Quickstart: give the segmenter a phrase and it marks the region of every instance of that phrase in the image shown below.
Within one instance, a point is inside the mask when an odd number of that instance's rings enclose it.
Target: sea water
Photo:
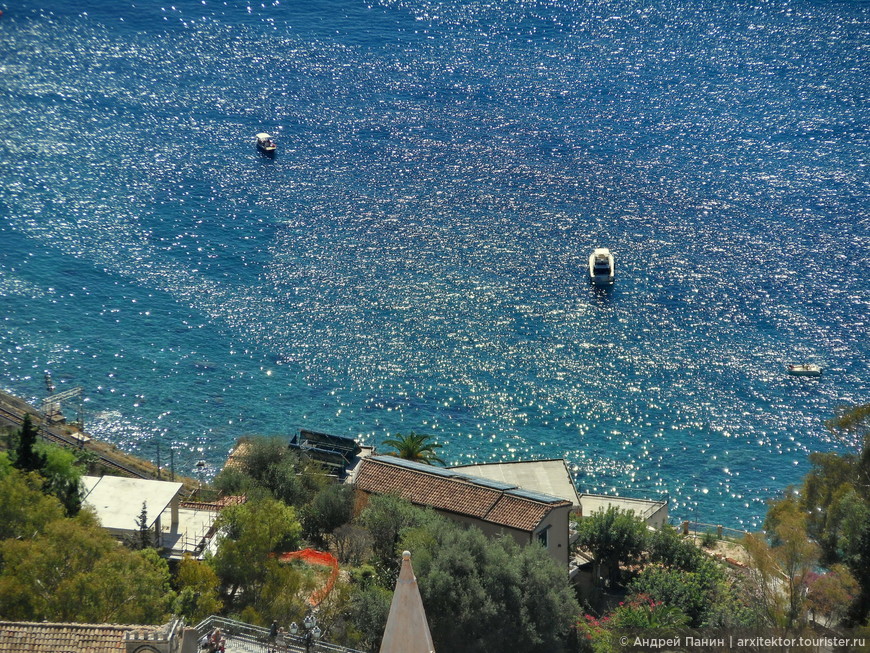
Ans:
[[[200,458],[217,470],[238,436],[254,433],[287,436],[303,428],[353,437],[373,446],[394,433],[431,433],[449,464],[565,457],[581,490],[670,499],[672,517],[756,529],[771,498],[805,474],[810,451],[850,450],[823,427],[838,406],[868,401],[868,5],[858,0],[304,0],[6,1],[0,18],[0,291],[2,388],[38,403],[48,371],[58,392],[81,386],[86,430],[137,454],[192,474]],[[616,284],[609,290],[588,286],[585,266],[596,246],[610,247],[616,258]],[[256,152],[253,136],[262,130],[275,134],[279,154],[270,160]],[[789,377],[788,362],[815,362],[825,369],[821,378]],[[75,419],[76,401],[63,407]]]

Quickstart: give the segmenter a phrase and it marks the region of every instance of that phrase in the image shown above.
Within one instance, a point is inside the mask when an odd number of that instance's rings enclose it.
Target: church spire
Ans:
[[[434,646],[421,597],[410,559],[410,552],[403,551],[401,568],[393,596],[386,626],[379,653],[434,653]]]

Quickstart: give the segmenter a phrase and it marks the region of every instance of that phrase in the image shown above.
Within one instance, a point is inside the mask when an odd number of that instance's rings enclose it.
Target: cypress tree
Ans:
[[[35,447],[38,435],[38,429],[33,423],[30,414],[25,414],[19,434],[17,449],[16,454],[15,466],[23,471],[28,472],[35,471],[39,472],[44,468],[47,459],[45,455],[37,451]]]
[[[143,502],[141,511],[139,516],[135,521],[138,528],[138,538],[134,543],[133,548],[138,549],[146,549],[154,546],[154,538],[148,525],[147,502]]]

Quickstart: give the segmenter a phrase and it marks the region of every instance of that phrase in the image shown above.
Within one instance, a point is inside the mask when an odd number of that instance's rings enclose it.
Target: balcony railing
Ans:
[[[269,642],[269,629],[228,618],[212,615],[202,621],[194,627],[199,637],[212,632],[216,628],[220,628],[223,635],[227,639],[226,653],[242,652],[247,653],[301,653],[307,651],[314,653],[365,653],[358,650],[340,646],[321,641],[312,642],[307,650],[304,637],[292,635],[288,633],[281,633],[275,642]]]

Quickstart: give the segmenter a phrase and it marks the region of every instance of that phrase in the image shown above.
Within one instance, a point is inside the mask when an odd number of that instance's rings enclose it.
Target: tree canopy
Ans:
[[[562,651],[579,608],[565,570],[538,544],[520,546],[510,535],[490,539],[475,527],[465,528],[433,514],[419,519],[420,525],[403,531],[401,546],[412,551],[412,558],[436,650],[481,652],[518,650],[533,653]]]
[[[63,507],[55,497],[45,494],[42,490],[45,480],[36,473],[23,473],[18,470],[11,469],[0,473],[0,540],[14,538],[25,540],[33,539],[43,532],[48,524],[63,517],[64,513]]]
[[[167,617],[172,596],[168,585],[169,575],[167,564],[152,550],[133,552],[123,547],[101,528],[93,515],[85,510],[73,518],[67,518],[58,500],[43,493],[41,487],[42,480],[37,474],[14,471],[0,479],[0,528],[4,537],[0,543],[0,618],[14,620],[85,621],[99,623],[159,623]]]
[[[368,529],[371,535],[373,552],[382,565],[390,566],[394,565],[400,551],[399,544],[402,533],[407,529],[421,525],[425,521],[430,518],[431,512],[415,507],[407,501],[396,496],[386,495],[373,495],[359,517],[360,523]]]
[[[310,502],[317,493],[331,481],[317,465],[304,462],[295,451],[291,450],[283,438],[258,436],[245,438],[240,442],[234,457],[234,464],[226,466],[214,479],[214,486],[225,494],[256,496],[266,493],[288,505],[300,507]]]
[[[326,546],[328,537],[338,528],[350,522],[353,516],[354,490],[351,485],[334,483],[326,486],[317,493],[309,504],[302,509],[302,522],[305,536],[319,546]]]
[[[14,463],[16,467],[26,472],[37,471],[41,470],[46,461],[42,452],[38,450],[38,427],[34,425],[30,414],[26,413],[23,419],[22,426],[19,432],[18,437]]]
[[[174,579],[174,584],[177,594],[173,608],[174,612],[195,624],[209,615],[219,613],[223,606],[219,596],[219,586],[220,582],[212,567],[204,562],[187,556],[178,563]]]
[[[218,549],[211,562],[215,571],[221,582],[229,604],[238,603],[241,608],[252,602],[266,585],[275,570],[274,554],[296,550],[299,544],[302,528],[297,518],[295,509],[275,499],[263,498],[225,509],[218,519],[219,534]]]
[[[67,515],[73,516],[81,509],[82,499],[82,490],[81,479],[85,470],[79,465],[77,457],[72,451],[58,446],[42,442],[38,447],[42,461],[42,465],[38,472],[46,479],[44,491],[58,498],[64,506]]]
[[[637,560],[643,551],[646,543],[646,525],[628,511],[621,511],[615,507],[611,506],[606,510],[599,511],[579,521],[577,545],[592,552],[597,568],[596,578],[605,575],[612,583],[620,583],[620,566]]]
[[[81,507],[81,477],[84,470],[78,463],[76,455],[70,451],[50,443],[38,441],[38,428],[33,422],[30,414],[25,414],[21,429],[10,437],[10,452],[3,457],[14,467],[26,473],[31,472],[39,474],[44,480],[41,486],[43,491],[58,498],[69,516],[75,515]]]
[[[818,545],[818,550],[814,552],[822,565],[830,566],[842,563],[851,573],[859,588],[848,616],[850,623],[864,623],[870,613],[870,404],[840,408],[836,416],[825,423],[851,450],[843,454],[835,452],[815,452],[810,455],[811,468],[799,488],[791,489],[781,498],[770,505],[764,527],[773,535],[772,545],[780,545],[782,528],[788,529],[794,540],[808,540]],[[799,618],[800,606],[794,604],[789,610],[790,618]]]

